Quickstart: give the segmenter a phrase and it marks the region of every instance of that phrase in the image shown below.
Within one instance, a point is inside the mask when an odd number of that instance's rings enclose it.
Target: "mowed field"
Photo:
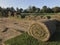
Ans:
[[[39,40],[38,40],[31,36],[27,33],[25,32],[21,32],[22,34],[14,38],[12,38],[6,41],[5,42],[6,45],[60,45],[60,32],[58,31],[54,33],[47,42],[43,42]],[[57,28],[57,30],[58,30],[58,29]]]
[[[14,37],[14,38],[11,38],[3,43],[5,43],[5,45],[60,45],[60,32],[58,31],[55,32],[50,38],[47,42],[42,42],[42,41],[38,40],[27,33],[27,32],[20,31],[18,33],[22,33],[20,35]],[[26,19],[21,19],[19,18],[17,20],[18,22],[22,20],[25,21]],[[11,21],[13,19],[15,20],[15,18],[12,17],[9,17]],[[27,21],[31,21],[31,20],[27,20]],[[57,20],[60,20],[59,18]],[[12,21],[14,23],[14,21]],[[47,15],[46,15],[47,16]],[[56,16],[55,17],[56,17]],[[27,18],[28,19],[28,18]],[[45,19],[45,18],[44,18]],[[35,21],[35,20],[34,20]],[[15,23],[16,24],[16,23]],[[13,26],[13,25],[12,25]],[[10,27],[9,27],[10,28]],[[20,28],[19,29],[20,29]],[[14,30],[14,29],[13,29]],[[57,30],[58,30],[58,29]],[[17,33],[16,34],[17,34]]]

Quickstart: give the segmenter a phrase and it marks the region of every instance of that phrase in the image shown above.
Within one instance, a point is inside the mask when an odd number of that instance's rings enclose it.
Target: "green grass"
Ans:
[[[38,40],[33,38],[34,37],[29,36],[27,33],[25,33],[19,36],[6,41],[6,43],[5,41],[6,45],[8,44],[11,45],[37,45],[38,44]]]
[[[42,42],[36,39],[31,36],[30,36],[26,33],[24,33],[21,35],[11,39],[6,41],[5,44],[8,45],[60,45],[60,31],[59,33],[55,33],[50,39],[48,42]]]

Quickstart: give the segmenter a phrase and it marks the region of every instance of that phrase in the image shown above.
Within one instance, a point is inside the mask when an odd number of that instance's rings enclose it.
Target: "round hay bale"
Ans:
[[[30,16],[25,16],[25,19],[29,19]]]
[[[21,18],[21,15],[17,15],[17,18]]]
[[[50,18],[53,19],[55,19],[59,21],[60,21],[60,15],[54,15]]]
[[[44,15],[41,15],[41,19],[43,16]]]
[[[41,16],[35,16],[35,20],[40,20],[41,18]]]
[[[54,20],[44,20],[46,21],[42,21],[31,24],[31,25],[29,29],[28,34],[39,40],[44,41],[48,41],[51,35],[55,32],[56,28],[56,21]]]
[[[43,16],[42,19],[48,19],[47,16]]]
[[[49,19],[51,19],[51,16],[45,16]]]
[[[25,16],[25,19],[30,20],[35,20],[35,16],[33,15],[28,15],[30,16]]]
[[[29,20],[33,20],[34,16],[33,15],[29,15],[29,16],[24,17]]]

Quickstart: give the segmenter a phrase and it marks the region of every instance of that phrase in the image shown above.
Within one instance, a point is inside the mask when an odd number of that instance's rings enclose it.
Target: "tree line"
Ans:
[[[30,6],[26,9],[20,8],[21,9],[18,8],[14,9],[13,7],[9,7],[5,8],[0,7],[0,16],[2,16],[6,17],[10,15],[12,16],[16,15],[18,15],[16,16],[21,15],[21,13],[59,13],[60,11],[60,7],[57,6],[52,8],[45,6],[44,6],[41,8],[39,8],[35,6]]]

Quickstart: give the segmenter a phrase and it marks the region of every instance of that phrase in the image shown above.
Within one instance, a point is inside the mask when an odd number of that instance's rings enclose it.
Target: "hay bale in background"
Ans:
[[[31,20],[35,20],[46,19],[50,19],[52,17],[48,16],[46,16],[40,15],[42,16],[36,15],[28,15],[30,16],[25,16],[25,19]]]
[[[60,15],[54,15],[50,17],[52,18],[50,19],[55,19],[59,21],[60,21]]]
[[[29,19],[30,16],[25,16],[25,19]]]
[[[41,18],[41,16],[35,16],[34,19],[36,20],[40,20]]]
[[[45,41],[49,40],[50,36],[56,31],[56,20],[44,20],[46,21],[42,21],[35,23],[31,24],[30,28],[29,29],[28,34],[39,40],[44,41]]]
[[[43,16],[42,19],[48,19],[47,16]]]
[[[29,20],[33,20],[34,18],[34,16],[32,15],[28,15],[30,16],[25,16],[25,19]]]
[[[45,16],[49,19],[51,19],[51,16]]]
[[[43,16],[35,15],[28,15],[30,16],[25,16],[25,19],[32,20],[38,20],[42,19]]]

